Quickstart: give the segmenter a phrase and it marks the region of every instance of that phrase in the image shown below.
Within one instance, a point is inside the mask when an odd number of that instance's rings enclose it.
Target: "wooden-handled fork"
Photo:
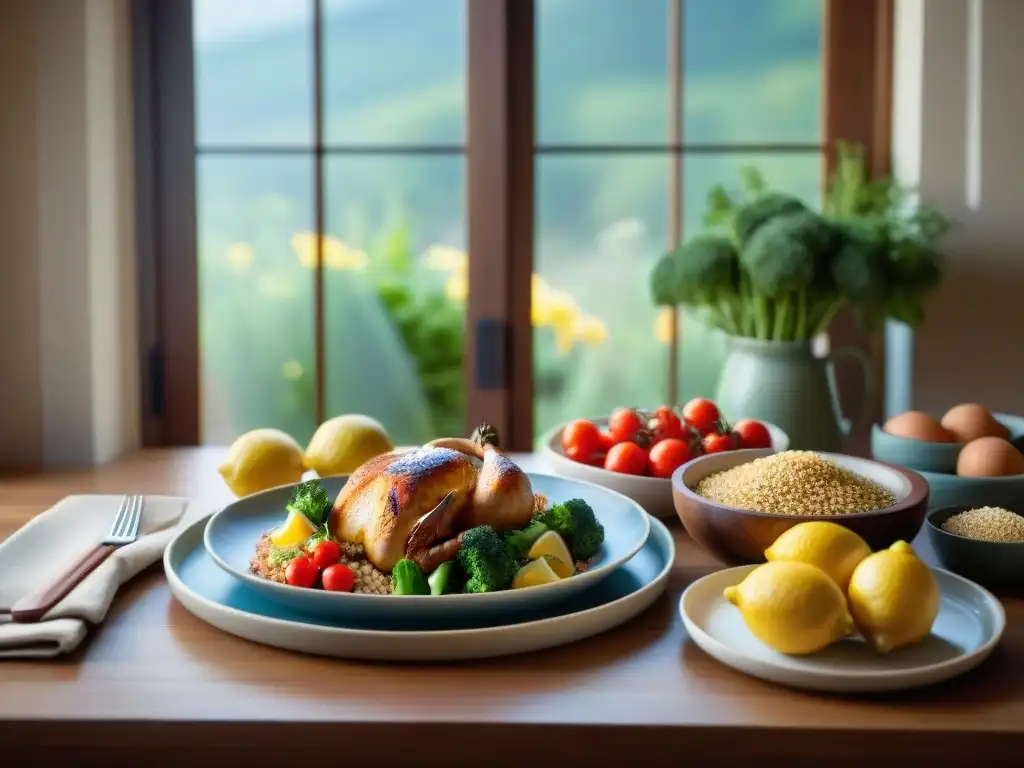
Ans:
[[[144,502],[143,496],[126,495],[121,503],[108,535],[50,582],[39,589],[19,599],[11,608],[11,619],[15,622],[37,622],[67,595],[119,547],[132,543],[137,539]]]

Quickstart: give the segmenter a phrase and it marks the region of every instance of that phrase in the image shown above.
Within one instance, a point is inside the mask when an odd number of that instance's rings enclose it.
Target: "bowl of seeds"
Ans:
[[[837,523],[859,534],[873,550],[883,549],[900,540],[911,541],[922,528],[930,489],[922,477],[912,470],[864,458],[826,452],[747,450],[701,456],[679,468],[671,478],[676,512],[689,535],[727,565],[740,565],[764,562],[764,551],[784,532],[798,523],[814,520],[825,520]]]
[[[983,585],[998,588],[1024,588],[1024,516],[1001,506],[957,505],[936,509],[928,514],[926,529],[939,562],[946,568]]]

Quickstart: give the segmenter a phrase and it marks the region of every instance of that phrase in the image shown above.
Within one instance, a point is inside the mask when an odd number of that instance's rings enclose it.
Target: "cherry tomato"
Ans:
[[[605,459],[604,468],[610,471],[634,475],[642,475],[647,469],[647,452],[634,442],[620,442],[610,449]]]
[[[722,433],[720,432],[713,432],[708,434],[703,438],[702,445],[705,454],[709,454],[728,451],[732,450],[737,447],[736,435],[731,432]]]
[[[682,420],[673,407],[666,405],[662,405],[655,410],[654,417],[667,424],[675,424],[681,430],[683,426]]]
[[[341,554],[341,548],[337,541],[330,539],[325,539],[317,545],[313,553],[312,558],[314,564],[318,569],[323,570],[336,563],[340,560]]]
[[[652,443],[656,444],[661,441],[668,439],[685,439],[685,429],[679,418],[672,413],[669,417],[661,416],[656,416],[650,421],[648,426],[652,436]]]
[[[675,438],[668,438],[657,443],[650,449],[649,462],[651,473],[654,477],[667,478],[680,466],[696,456],[700,452],[696,449],[696,445],[692,446],[684,440]]]
[[[294,586],[308,588],[313,586],[316,580],[318,574],[318,570],[312,559],[307,556],[300,556],[291,560],[287,566],[285,575],[287,584]]]
[[[733,426],[733,430],[738,436],[739,446],[744,449],[765,448],[772,448],[771,436],[766,426],[757,420],[749,419],[737,421]]]
[[[601,448],[604,453],[611,449],[618,441],[608,430],[601,430],[600,432]]]
[[[354,586],[355,575],[351,569],[346,565],[341,563],[335,563],[324,570],[322,577],[322,581],[324,590],[328,591],[351,592]]]
[[[714,402],[705,398],[694,398],[685,405],[682,412],[683,418],[687,424],[699,432],[703,437],[714,430],[721,417],[718,409]]]
[[[570,422],[562,432],[562,443],[566,456],[575,461],[590,463],[595,454],[600,454],[604,452],[601,442],[600,430],[595,424],[587,420],[579,419]]]
[[[645,421],[635,409],[618,408],[610,416],[608,429],[618,442],[635,441],[639,434],[645,433],[646,429]]]

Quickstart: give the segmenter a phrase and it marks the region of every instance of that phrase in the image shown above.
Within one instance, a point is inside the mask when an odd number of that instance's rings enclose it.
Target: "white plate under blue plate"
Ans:
[[[286,519],[285,507],[293,486],[284,486],[242,498],[212,516],[205,532],[205,546],[213,560],[228,573],[270,598],[311,615],[335,618],[429,622],[441,616],[448,619],[473,618],[480,615],[503,615],[509,611],[555,603],[597,585],[639,552],[649,536],[651,519],[637,503],[622,495],[589,483],[547,475],[528,473],[534,491],[546,495],[551,504],[579,497],[586,500],[605,529],[605,541],[585,572],[548,584],[522,589],[480,594],[459,594],[432,596],[367,595],[300,588],[274,582],[252,574],[248,566],[259,538]],[[326,478],[322,481],[333,501],[347,478]]]
[[[941,591],[940,609],[930,636],[921,642],[883,655],[877,654],[860,638],[845,639],[816,654],[805,656],[789,656],[772,650],[755,638],[747,628],[738,610],[723,597],[724,588],[740,583],[757,565],[750,565],[719,571],[692,583],[681,596],[680,611],[690,638],[708,654],[725,664],[753,676],[792,687],[843,693],[868,693],[908,689],[937,683],[967,672],[986,659],[999,642],[1005,626],[1005,614],[1001,603],[985,589],[955,574],[939,569],[933,569]]]
[[[556,605],[511,610],[499,617],[463,617],[460,629],[435,617],[430,627],[394,622],[333,621],[306,615],[267,598],[216,567],[203,546],[203,531],[207,521],[203,519],[180,532],[164,553],[164,567],[171,591],[184,607],[198,618],[226,632],[255,642],[300,652],[348,658],[385,661],[436,661],[476,659],[533,651],[577,641],[620,625],[647,609],[663,592],[673,565],[675,550],[672,536],[660,522],[654,521],[647,543],[634,557],[595,587]]]

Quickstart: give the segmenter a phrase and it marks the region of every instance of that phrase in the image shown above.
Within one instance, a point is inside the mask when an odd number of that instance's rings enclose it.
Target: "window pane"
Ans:
[[[200,146],[208,144],[263,144],[308,146],[312,143],[313,93],[312,3],[295,0],[193,0],[193,18],[197,141]]]
[[[684,8],[683,58],[684,63],[682,103],[685,143],[758,143],[781,142],[814,143],[820,142],[821,78],[821,49],[823,0],[686,0]]]
[[[668,1],[662,0],[536,0],[537,140],[539,144],[583,144],[666,143],[668,137],[667,32]]]
[[[202,440],[207,443],[228,444],[242,432],[259,427],[278,427],[302,442],[310,439],[315,423],[314,318],[312,272],[304,267],[292,243],[295,234],[312,228],[312,159],[308,157],[234,156],[200,156],[197,167],[202,427]]]
[[[325,139],[328,144],[462,144],[465,136],[466,77],[466,0],[328,0],[324,3],[325,117]]]
[[[535,431],[538,437],[557,423],[571,418],[603,416],[618,405],[657,405],[665,398],[667,383],[667,351],[649,294],[649,271],[666,246],[668,157],[603,154],[591,156],[539,156],[536,165],[536,210],[535,275],[532,299],[534,338]]]
[[[365,413],[382,421],[397,444],[418,444],[439,436],[465,432],[465,393],[463,369],[465,291],[467,287],[464,210],[464,159],[460,156],[334,156],[327,160],[327,238],[324,244],[326,363],[326,406],[328,414]]]
[[[684,237],[688,238],[701,231],[709,189],[720,183],[735,193],[742,193],[741,169],[755,166],[762,172],[769,187],[798,195],[813,207],[821,207],[822,159],[819,153],[737,154],[684,156],[683,171],[683,217]],[[680,328],[680,400],[684,402],[691,397],[699,396],[712,397],[725,353],[720,335],[705,328],[694,313],[684,311]]]

